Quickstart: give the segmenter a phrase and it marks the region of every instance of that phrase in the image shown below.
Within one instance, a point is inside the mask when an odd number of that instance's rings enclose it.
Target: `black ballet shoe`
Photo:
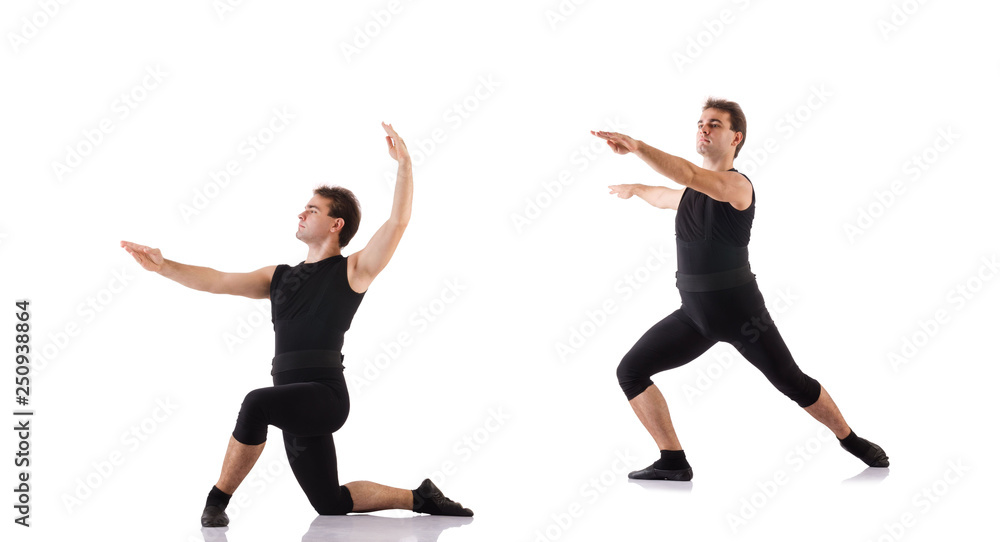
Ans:
[[[640,470],[629,472],[628,479],[647,480],[689,481],[693,478],[693,472],[692,468],[672,470],[658,469],[652,465]]]
[[[226,527],[229,523],[229,519],[224,509],[214,505],[207,505],[205,508],[201,517],[201,521],[202,527]]]
[[[859,458],[870,467],[885,468],[889,466],[889,460],[887,455],[882,448],[878,445],[869,441],[865,441],[870,445],[869,449],[861,456]],[[841,446],[846,450],[850,451],[842,442]]]
[[[419,487],[413,491],[413,510],[420,513],[424,513],[436,515],[458,516],[469,517],[474,515],[470,509],[462,507],[461,503],[456,502],[443,495],[439,488],[429,479],[425,479]]]

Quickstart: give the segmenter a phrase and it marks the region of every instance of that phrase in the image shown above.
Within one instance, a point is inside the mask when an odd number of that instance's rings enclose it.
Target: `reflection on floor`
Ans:
[[[302,537],[302,542],[337,541],[380,542],[436,542],[443,531],[450,528],[457,528],[472,522],[474,518],[464,517],[452,517],[423,515],[402,518],[378,516],[363,514],[344,516],[317,516],[307,531]],[[227,528],[202,528],[205,542],[228,542],[226,534]]]

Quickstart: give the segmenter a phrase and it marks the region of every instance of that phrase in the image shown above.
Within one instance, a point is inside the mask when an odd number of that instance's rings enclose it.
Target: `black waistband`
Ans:
[[[272,361],[272,366],[271,375],[290,370],[306,368],[332,368],[344,370],[343,362],[344,356],[339,352],[328,350],[301,350],[282,353],[274,357]]]
[[[719,290],[736,287],[755,280],[755,276],[750,269],[749,263],[741,267],[720,272],[707,274],[688,274],[676,273],[677,289],[689,292],[703,292]]]

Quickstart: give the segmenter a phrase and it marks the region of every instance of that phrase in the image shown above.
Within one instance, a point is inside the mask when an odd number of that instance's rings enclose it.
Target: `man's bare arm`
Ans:
[[[637,196],[655,207],[662,209],[677,209],[685,188],[679,189],[675,189],[659,186],[650,186],[639,184],[627,184],[623,185],[615,185],[609,186],[611,194],[616,194],[620,198],[627,199],[634,195]]]
[[[217,282],[216,290],[211,293],[234,295],[246,297],[253,299],[269,299],[271,279],[277,266],[273,264],[248,273],[234,273],[218,272],[220,276]]]
[[[751,185],[741,174],[730,171],[714,171],[702,168],[682,158],[672,155],[639,141],[635,154],[659,173],[682,185],[699,191],[718,201],[731,203],[737,209],[746,209],[751,204]]]
[[[210,268],[184,264],[163,258],[161,250],[121,240],[121,246],[145,269],[159,274],[189,288],[210,293],[236,295],[257,299],[269,298],[270,284],[276,266],[268,266],[249,273],[226,273]]]
[[[613,132],[591,132],[596,136],[606,140],[616,154],[634,153],[659,173],[684,186],[692,188],[707,195],[714,200],[731,203],[735,209],[742,210],[748,208],[752,200],[752,186],[743,176],[736,172],[728,171],[713,171],[699,167],[687,160],[671,155],[626,135]]]
[[[348,277],[351,288],[358,292],[365,292],[376,276],[383,270],[390,260],[410,220],[412,204],[413,180],[411,159],[405,144],[392,127],[393,126],[382,123],[387,134],[386,139],[390,156],[398,162],[398,168],[393,203],[389,218],[376,232],[364,248],[348,257]]]

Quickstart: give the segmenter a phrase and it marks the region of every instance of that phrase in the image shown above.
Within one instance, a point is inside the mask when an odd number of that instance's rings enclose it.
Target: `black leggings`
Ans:
[[[659,372],[681,366],[695,359],[719,341],[730,343],[781,392],[802,407],[810,406],[818,400],[820,393],[820,383],[803,373],[794,361],[767,310],[755,280],[737,287],[707,292],[680,292],[682,303],[681,307],[661,320],[645,333],[624,357],[616,370],[618,381],[627,398],[631,400],[653,384],[650,376]]]
[[[302,368],[273,374],[274,387],[255,389],[245,396],[232,437],[245,445],[258,445],[266,441],[267,425],[274,425],[282,430],[285,449],[292,471],[314,509],[321,515],[344,515],[353,510],[353,502],[349,490],[339,484],[336,454],[332,433],[342,427],[348,416],[350,405],[347,387],[342,368]]]

